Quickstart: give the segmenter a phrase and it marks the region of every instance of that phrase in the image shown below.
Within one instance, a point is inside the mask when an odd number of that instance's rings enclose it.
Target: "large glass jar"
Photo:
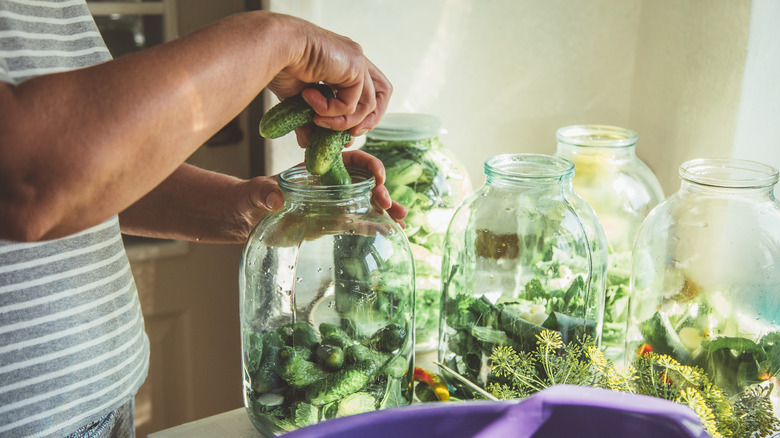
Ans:
[[[620,360],[623,354],[625,325],[627,316],[627,303],[631,265],[631,254],[636,233],[645,218],[655,206],[664,199],[663,191],[654,173],[636,154],[638,136],[634,131],[616,126],[596,125],[574,125],[560,128],[557,132],[557,149],[555,155],[572,161],[575,165],[574,190],[593,207],[603,227],[609,250],[602,345],[608,358]]]
[[[440,281],[442,245],[447,227],[456,207],[471,193],[471,184],[465,168],[442,143],[439,138],[441,123],[438,117],[429,114],[413,113],[392,113],[385,115],[378,126],[366,134],[366,142],[362,149],[383,161],[386,169],[386,185],[393,199],[408,208],[405,232],[409,240],[414,256],[416,272],[416,295],[415,333],[417,352],[435,351],[438,332],[441,285]]]
[[[486,180],[482,187],[466,199],[456,211],[447,232],[442,269],[443,286],[439,354],[439,360],[472,383],[484,388],[495,381],[490,366],[490,357],[497,345],[511,346],[518,354],[531,353],[537,349],[537,335],[546,330],[558,332],[564,343],[586,335],[597,345],[600,338],[607,254],[603,232],[593,210],[572,188],[574,165],[563,158],[534,154],[508,154],[491,157],[484,164]],[[444,376],[455,389],[455,397],[470,398],[474,395],[447,371]]]
[[[778,401],[777,373],[780,368],[780,267],[780,206],[773,196],[773,186],[778,182],[778,171],[768,166],[754,162],[731,159],[696,159],[682,164],[678,171],[682,181],[680,190],[655,207],[639,230],[635,243],[629,304],[630,318],[627,333],[626,362],[632,361],[637,351],[668,355],[684,365],[698,366],[705,370],[716,384],[730,396],[736,395],[752,385],[774,383],[773,400]]]
[[[413,365],[414,266],[408,242],[401,228],[382,210],[370,205],[371,190],[375,184],[373,176],[363,169],[349,169],[354,183],[341,186],[320,186],[317,179],[299,165],[281,173],[278,181],[284,196],[283,209],[270,214],[257,225],[245,246],[240,267],[240,302],[245,405],[253,423],[263,436],[271,436],[332,418],[412,403],[410,388]]]

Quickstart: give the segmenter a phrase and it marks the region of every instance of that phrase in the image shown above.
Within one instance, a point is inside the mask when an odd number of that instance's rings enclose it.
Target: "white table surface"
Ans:
[[[259,432],[255,429],[248,416],[244,407],[205,418],[150,434],[147,438],[261,438]]]

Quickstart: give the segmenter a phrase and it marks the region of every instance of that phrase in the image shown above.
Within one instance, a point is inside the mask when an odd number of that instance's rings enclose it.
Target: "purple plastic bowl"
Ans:
[[[331,420],[284,434],[283,438],[467,438],[558,438],[565,437],[588,438],[709,438],[696,414],[684,405],[652,397],[578,386],[556,385],[523,400],[508,402],[485,402],[481,401],[438,403],[400,407]]]

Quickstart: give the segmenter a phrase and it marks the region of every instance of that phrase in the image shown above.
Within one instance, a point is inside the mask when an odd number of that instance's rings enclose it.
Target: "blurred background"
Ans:
[[[245,10],[268,9],[301,17],[355,40],[395,86],[389,112],[427,112],[440,117],[446,131],[440,140],[465,164],[475,189],[483,183],[482,163],[490,156],[513,152],[555,153],[557,128],[575,124],[608,124],[632,129],[638,133],[637,155],[653,169],[668,196],[679,188],[678,166],[688,159],[720,157],[751,159],[780,168],[780,26],[780,2],[765,0],[715,2],[704,0],[496,0],[487,2],[464,0],[164,0],[160,1],[88,2],[115,57],[184,35],[225,16]],[[238,314],[238,269],[242,247],[126,238],[152,347],[150,376],[136,398],[138,436],[243,406]],[[192,164],[242,177],[277,173],[303,160],[303,153],[292,136],[265,143],[256,132],[263,111],[277,100],[265,93],[190,158]]]

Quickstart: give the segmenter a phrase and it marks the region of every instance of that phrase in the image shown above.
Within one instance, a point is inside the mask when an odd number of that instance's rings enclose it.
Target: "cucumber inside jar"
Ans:
[[[245,369],[245,396],[250,417],[266,431],[277,435],[329,419],[409,404],[408,382],[406,378],[409,368],[409,359],[402,352],[409,335],[407,328],[397,324],[388,324],[366,338],[354,337],[338,326],[322,322],[317,331],[306,322],[286,324],[263,334],[246,328],[244,341]]]

